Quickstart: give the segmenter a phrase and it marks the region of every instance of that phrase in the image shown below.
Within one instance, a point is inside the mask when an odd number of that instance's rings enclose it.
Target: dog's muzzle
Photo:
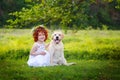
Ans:
[[[54,40],[56,44],[59,44],[60,40],[61,41],[59,37],[57,35],[56,38]]]

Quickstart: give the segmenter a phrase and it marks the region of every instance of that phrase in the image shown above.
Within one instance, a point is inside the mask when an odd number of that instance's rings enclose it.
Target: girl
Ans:
[[[46,47],[44,42],[47,40],[48,36],[48,34],[47,30],[44,30],[46,29],[42,27],[44,26],[39,26],[34,30],[33,34],[34,42],[36,43],[34,43],[32,48],[30,52],[29,58],[27,64],[30,66],[36,67],[49,66],[50,64],[50,55],[45,49],[48,45]]]

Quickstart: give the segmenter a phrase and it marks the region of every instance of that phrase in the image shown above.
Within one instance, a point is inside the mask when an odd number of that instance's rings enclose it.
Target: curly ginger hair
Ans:
[[[33,33],[33,37],[35,42],[39,41],[38,40],[38,36],[39,32],[41,32],[45,34],[45,40],[43,41],[46,41],[48,37],[48,31],[42,26],[37,26],[37,29],[36,27]]]

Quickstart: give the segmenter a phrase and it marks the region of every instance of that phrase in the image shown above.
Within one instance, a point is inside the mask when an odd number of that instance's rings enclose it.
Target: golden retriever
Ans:
[[[52,66],[57,65],[67,65],[67,66],[75,64],[76,63],[67,63],[67,62],[64,56],[64,46],[62,42],[62,40],[64,36],[62,32],[60,31],[55,31],[52,35],[52,39],[50,43],[48,49],[49,54],[50,53],[51,64]]]

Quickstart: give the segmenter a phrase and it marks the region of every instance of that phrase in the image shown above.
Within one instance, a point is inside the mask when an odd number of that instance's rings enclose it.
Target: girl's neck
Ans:
[[[37,41],[37,43],[42,44],[45,42]]]

